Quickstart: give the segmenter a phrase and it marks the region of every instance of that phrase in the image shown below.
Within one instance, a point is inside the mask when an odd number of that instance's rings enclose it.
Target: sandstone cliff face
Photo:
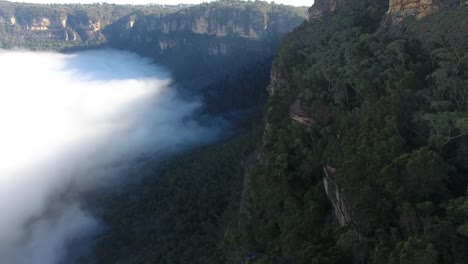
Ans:
[[[334,215],[338,223],[342,226],[352,222],[354,219],[353,209],[350,200],[346,198],[345,192],[339,185],[336,180],[337,169],[326,163],[323,168],[324,175],[323,178],[323,186],[329,200],[333,208]],[[332,119],[332,115],[327,106],[320,104],[315,104],[310,112],[304,108],[300,97],[299,96],[290,107],[289,115],[292,120],[309,128],[321,129],[327,125]]]
[[[440,6],[444,1],[442,0],[391,0],[389,2],[389,8],[384,18],[384,24],[392,24],[394,25],[399,23],[406,17],[413,16],[420,19],[435,12],[439,10]]]
[[[314,19],[319,18],[326,15],[332,14],[337,9],[338,5],[344,1],[345,0],[316,0],[313,6],[309,8],[308,13],[309,11],[309,19]]]
[[[168,50],[197,45],[197,41],[205,42],[200,52],[211,55],[223,55],[232,54],[233,50],[237,48],[241,39],[267,41],[276,41],[283,35],[291,30],[303,21],[304,16],[290,14],[279,6],[266,11],[255,8],[220,7],[215,5],[206,5],[197,7],[185,9],[175,13],[163,15],[153,15],[128,19],[110,27],[105,33],[110,42],[122,44],[136,48],[152,43],[152,55],[165,54]],[[264,53],[271,53],[271,47],[263,45],[258,45],[256,51]]]
[[[276,91],[279,87],[282,80],[282,79],[278,71],[274,66],[271,71],[270,77],[270,81],[268,86],[267,89],[269,95],[272,96],[274,95]]]
[[[10,48],[15,46],[33,48],[32,46],[37,45],[40,47],[53,43],[58,46],[65,46],[82,45],[88,41],[97,39],[102,42],[105,38],[102,34],[102,30],[109,25],[122,18],[130,15],[140,8],[146,10],[145,7],[122,6],[105,4],[81,5],[49,5],[33,4],[15,3],[0,1],[0,46]],[[160,12],[165,11],[169,12],[173,9],[162,7],[148,7],[146,12]],[[129,21],[132,27],[134,21]]]
[[[66,41],[75,41],[78,39],[78,35],[84,40],[89,39],[98,34],[101,28],[101,21],[89,19],[88,17],[81,17],[71,13],[63,13],[59,15],[55,14],[48,16],[43,15],[29,16],[29,14],[16,14],[15,16],[7,17],[1,17],[0,21],[6,22],[7,29],[12,30],[16,33],[27,35],[27,32],[36,32],[42,35],[37,35],[45,38]]]
[[[332,205],[334,212],[334,214],[340,225],[345,225],[353,221],[353,217],[352,210],[349,200],[346,199],[343,191],[336,182],[335,177],[336,173],[336,169],[329,165],[324,167],[324,175],[323,182],[326,193]]]

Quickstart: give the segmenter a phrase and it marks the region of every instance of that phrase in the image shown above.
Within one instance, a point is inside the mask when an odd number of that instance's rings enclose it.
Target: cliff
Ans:
[[[409,17],[413,17],[418,20],[435,13],[442,11],[450,12],[456,10],[462,10],[466,7],[468,2],[465,0],[390,0],[388,10],[383,19],[383,25],[397,25],[402,22],[403,19]]]
[[[410,1],[361,0],[351,1],[317,0],[309,12],[310,19],[285,37],[274,63],[268,88],[270,98],[260,147],[262,162],[257,165],[249,179],[249,225],[245,235],[250,243],[246,252],[262,252],[260,263],[271,263],[280,256],[295,263],[463,263],[468,258],[466,232],[466,216],[458,215],[466,197],[468,163],[466,127],[468,103],[467,78],[468,65],[466,60],[468,52],[467,6],[459,1]],[[381,27],[389,22],[392,27]]]
[[[420,19],[435,12],[439,10],[440,6],[444,1],[432,0],[389,0],[389,8],[386,14],[384,19],[384,23],[389,24],[397,24],[401,22],[404,18],[412,16]]]
[[[309,19],[314,19],[319,18],[326,15],[329,15],[335,12],[335,10],[339,7],[337,6],[346,0],[316,0],[313,5],[313,6],[310,7],[308,11],[309,15]]]
[[[2,1],[0,3],[0,47],[6,48],[21,47],[36,49],[60,49],[66,47],[93,45],[105,42],[105,38],[101,31],[106,27],[121,18],[136,13],[142,14],[155,13],[174,12],[183,6],[138,6],[103,4],[81,5],[62,5],[56,4],[52,5],[13,3]]]
[[[199,47],[201,52],[211,55],[224,55],[231,54],[234,50],[239,49],[238,43],[231,41],[238,39],[242,41],[262,42],[274,42],[303,21],[305,14],[304,9],[278,5],[270,5],[263,2],[255,3],[248,3],[234,2],[227,5],[223,3],[206,4],[183,9],[177,12],[168,14],[157,14],[141,17],[129,16],[112,25],[105,33],[110,43],[117,43],[121,46],[130,47],[136,50],[144,50],[153,54],[163,54],[171,50],[195,46],[200,39],[205,40],[206,47]],[[265,50],[263,45],[260,51],[257,47],[257,51],[271,53],[272,45]],[[147,42],[152,44],[151,50],[148,50]]]
[[[35,49],[73,50],[79,48],[107,47],[134,51],[143,56],[151,58],[169,68],[178,82],[188,93],[203,97],[207,103],[209,110],[219,112],[246,109],[258,106],[266,97],[265,87],[267,87],[271,62],[283,36],[303,21],[306,16],[306,9],[263,2],[224,1],[192,6],[161,6],[155,5],[141,6],[101,4],[85,5],[41,5],[0,2],[0,48],[10,48],[17,47]]]
[[[211,111],[227,111],[235,109],[244,109],[253,107],[264,101],[266,97],[264,88],[268,85],[271,62],[283,36],[303,21],[306,16],[306,9],[259,2],[249,2],[233,1],[228,3],[222,2],[216,2],[185,8],[173,13],[155,14],[144,16],[132,15],[122,18],[102,31],[107,38],[109,47],[131,50],[148,57],[154,58],[165,65],[173,71],[176,79],[196,88],[192,92],[202,92],[205,100],[211,102]]]
[[[468,1],[462,0],[388,0],[388,8],[386,13],[382,20],[383,25],[398,25],[405,17],[415,17],[417,20],[436,12],[445,7],[456,7],[466,5]],[[345,4],[352,4],[354,3],[344,0],[318,0],[308,9],[309,19],[314,19],[333,14],[337,9]],[[355,5],[359,4],[357,1]]]
[[[326,194],[332,205],[335,217],[341,226],[351,223],[353,220],[352,207],[350,203],[350,199],[346,197],[344,193],[342,188],[338,185],[335,178],[336,176],[336,168],[331,167],[330,165],[327,165],[323,168],[324,172],[323,183]]]

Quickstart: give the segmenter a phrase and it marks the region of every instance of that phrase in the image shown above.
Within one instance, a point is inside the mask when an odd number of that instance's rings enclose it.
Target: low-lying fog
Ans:
[[[72,54],[44,53],[24,51],[0,51],[0,259],[0,263],[17,264],[53,264],[63,262],[68,244],[93,233],[99,226],[99,221],[80,206],[80,195],[127,180],[125,173],[119,173],[118,164],[131,162],[143,156],[164,155],[213,140],[220,131],[212,126],[201,126],[194,119],[195,112],[201,107],[201,102],[183,100],[172,87],[169,73],[147,60],[130,53],[109,50],[91,51]]]

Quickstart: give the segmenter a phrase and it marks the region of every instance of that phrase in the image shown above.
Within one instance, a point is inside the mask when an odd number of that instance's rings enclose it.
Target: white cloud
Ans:
[[[144,155],[166,155],[172,151],[207,142],[217,136],[218,129],[198,125],[191,117],[201,104],[182,100],[170,85],[171,81],[169,74],[149,61],[127,52],[107,51],[92,51],[74,54],[42,53],[22,51],[0,51],[0,134],[0,263],[19,264],[27,263],[48,264],[58,263],[65,253],[69,241],[79,238],[97,228],[97,221],[81,208],[79,202],[83,192],[98,191],[98,186],[109,186],[125,177],[121,166],[131,167],[133,161]]]

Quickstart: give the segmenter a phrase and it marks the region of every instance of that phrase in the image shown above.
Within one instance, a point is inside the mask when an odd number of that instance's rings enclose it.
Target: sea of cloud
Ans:
[[[110,186],[117,181],[127,181],[125,173],[119,171],[119,164],[130,163],[140,157],[156,155],[163,156],[211,141],[219,135],[219,125],[200,125],[195,118],[202,105],[200,101],[183,99],[173,86],[170,74],[150,61],[131,53],[112,50],[99,50],[67,54],[25,51],[10,51],[0,50],[0,258],[0,263],[19,264],[48,264],[61,263],[66,255],[69,244],[92,234],[99,226],[99,221],[80,205],[80,197],[87,192],[97,191],[104,186]]]

